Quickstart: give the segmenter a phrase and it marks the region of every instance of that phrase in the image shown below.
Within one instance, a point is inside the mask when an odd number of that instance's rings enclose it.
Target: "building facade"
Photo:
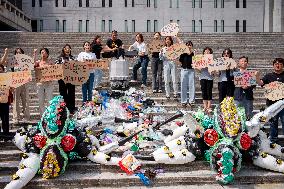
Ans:
[[[115,29],[121,32],[152,32],[159,31],[165,25],[171,22],[175,22],[179,24],[182,32],[202,32],[206,33],[223,32],[229,33],[236,32],[259,32],[274,31],[279,32],[283,31],[283,25],[284,21],[282,12],[284,4],[282,0],[67,0],[23,0],[22,8],[27,15],[32,18],[32,30],[42,32],[109,32]]]

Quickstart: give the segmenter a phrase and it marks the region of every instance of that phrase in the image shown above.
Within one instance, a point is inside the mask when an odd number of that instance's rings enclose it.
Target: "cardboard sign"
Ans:
[[[171,60],[174,60],[180,57],[180,55],[186,53],[190,53],[189,49],[185,44],[181,43],[182,44],[178,43],[176,44],[175,44],[168,48],[165,54],[166,57]]]
[[[212,62],[208,64],[208,70],[210,73],[214,71],[218,71],[223,70],[236,68],[237,66],[236,62],[231,58],[226,58],[220,57],[222,58],[218,58],[213,61]]]
[[[48,81],[59,80],[64,78],[63,73],[63,65],[61,64],[56,64],[54,65],[50,65],[42,67],[39,67],[35,69],[35,73],[36,81],[39,82],[44,82]]]
[[[18,70],[22,71],[33,70],[34,68],[34,59],[31,57],[27,55],[23,54],[16,54],[14,57],[15,61],[15,65],[13,66],[17,67]]]
[[[200,71],[200,69],[208,67],[208,64],[212,64],[213,60],[213,54],[208,54],[202,55],[204,54],[201,54],[193,56],[192,61],[192,65],[194,69],[199,69]]]
[[[234,77],[234,83],[236,87],[242,87],[255,85],[257,84],[256,82],[256,78],[255,71],[246,71],[242,72],[238,71],[233,73]]]
[[[108,69],[109,65],[108,67],[108,61],[100,59],[98,60],[94,60],[86,61],[85,59],[85,64],[86,64],[89,66],[89,70],[94,69],[101,69],[105,70]]]
[[[265,91],[264,93],[265,97],[266,98],[273,101],[284,99],[284,83],[276,81],[274,82],[272,82],[268,84],[264,85]]]
[[[124,170],[127,174],[133,174],[135,170],[139,169],[141,167],[141,163],[131,154],[126,155],[120,162],[119,160],[119,165],[123,171]]]
[[[32,77],[31,70],[27,71],[23,71],[15,72],[10,72],[11,76],[11,83],[10,87],[16,88],[29,82],[32,81]]]
[[[0,73],[0,85],[10,86],[12,82],[11,79],[11,72],[7,72],[9,73]]]
[[[155,52],[160,52],[161,50],[164,46],[164,42],[160,40],[154,40],[149,44],[148,45],[148,50],[150,53]]]
[[[89,77],[89,66],[83,62],[74,61],[70,61],[63,64],[63,68],[64,82],[66,83],[70,83],[74,85],[81,85],[87,81]]]
[[[3,85],[0,85],[0,103],[7,103],[8,102],[9,90],[11,88]]]
[[[179,31],[179,25],[176,23],[171,23],[169,24],[168,24],[161,29],[161,36],[177,36],[177,34]]]

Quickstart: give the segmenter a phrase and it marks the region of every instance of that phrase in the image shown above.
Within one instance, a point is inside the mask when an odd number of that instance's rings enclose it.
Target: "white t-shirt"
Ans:
[[[77,58],[77,60],[82,62],[86,60],[96,60],[96,54],[91,52],[83,52],[79,53],[79,54]],[[90,70],[90,72],[94,73],[95,69],[91,69],[93,70]]]
[[[145,43],[143,42],[139,44],[137,41],[132,45],[131,46],[140,53],[145,53],[143,54],[147,55],[147,48]]]

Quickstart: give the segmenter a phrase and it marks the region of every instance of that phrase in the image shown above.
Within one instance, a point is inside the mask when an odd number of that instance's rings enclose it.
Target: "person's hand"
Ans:
[[[255,74],[256,78],[260,78],[260,72],[259,71],[255,71]]]
[[[37,53],[37,49],[35,49],[33,51],[35,55]]]
[[[244,89],[248,89],[250,87],[246,85],[241,87]]]
[[[4,52],[5,54],[8,53],[8,48],[5,48]]]

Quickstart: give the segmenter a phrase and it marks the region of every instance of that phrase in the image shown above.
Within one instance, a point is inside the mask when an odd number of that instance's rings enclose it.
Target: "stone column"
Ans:
[[[273,0],[264,0],[264,29],[263,27],[264,32],[272,32],[273,30]]]
[[[282,0],[274,0],[273,16],[273,32],[281,32],[281,27],[282,21],[281,23],[282,11]]]

